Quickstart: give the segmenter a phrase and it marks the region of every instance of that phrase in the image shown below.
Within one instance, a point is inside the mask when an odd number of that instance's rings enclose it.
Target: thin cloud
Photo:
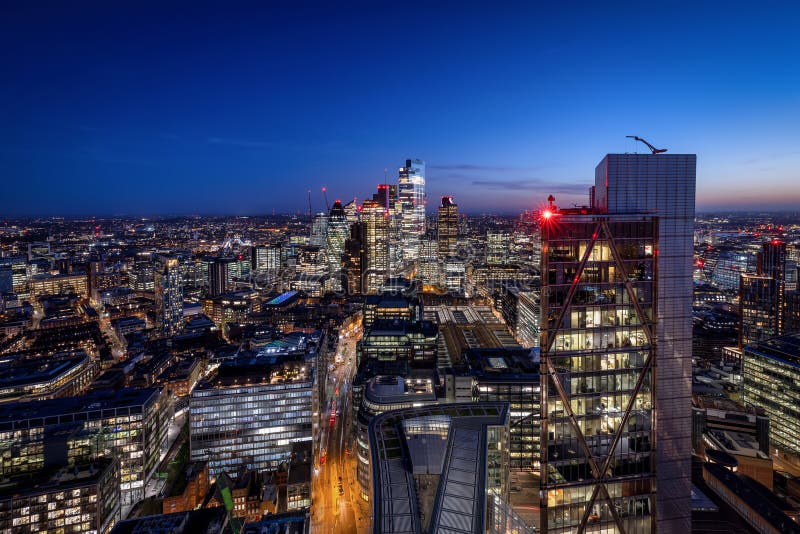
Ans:
[[[498,172],[521,171],[530,171],[541,168],[540,166],[522,167],[495,165],[486,165],[466,163],[462,163],[458,164],[430,165],[429,164],[428,169],[437,170],[454,171],[481,172],[491,171]]]
[[[212,137],[207,140],[209,144],[229,146],[244,148],[272,148],[276,146],[276,144],[272,142],[258,140],[238,139]]]
[[[537,179],[521,179],[515,180],[473,180],[470,185],[486,189],[511,191],[538,190],[548,190],[553,192],[568,193],[586,193],[591,184],[576,183],[572,182],[567,183]]]

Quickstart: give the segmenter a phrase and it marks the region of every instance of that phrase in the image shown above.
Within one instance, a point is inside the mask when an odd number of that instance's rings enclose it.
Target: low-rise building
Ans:
[[[7,479],[0,490],[0,531],[20,533],[59,532],[94,532],[100,534],[107,534],[120,518],[120,475],[118,462],[110,458],[102,458],[91,463],[60,468],[53,472],[43,472],[30,477],[26,476]]]

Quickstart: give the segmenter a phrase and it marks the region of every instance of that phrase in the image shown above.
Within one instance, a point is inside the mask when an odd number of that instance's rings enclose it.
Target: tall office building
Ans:
[[[179,268],[179,259],[172,257],[165,257],[159,259],[159,267],[154,271],[155,304],[159,329],[162,335],[170,337],[180,332],[183,315],[183,286],[181,274]]]
[[[418,159],[413,160],[407,159],[405,165],[399,169],[398,190],[398,196],[401,217],[400,230],[402,256],[404,263],[409,263],[417,259],[419,251],[419,242],[425,232],[425,163]]]
[[[453,201],[452,196],[443,196],[441,199],[441,204],[438,209],[438,247],[439,259],[443,261],[445,258],[455,256],[457,248],[458,228],[458,206]]]
[[[230,276],[231,265],[235,260],[232,258],[215,257],[208,264],[209,295],[213,297],[221,294],[227,292],[230,286],[229,282]]]
[[[281,249],[280,245],[271,244],[273,245],[264,245],[256,246],[251,249],[251,253],[252,257],[251,262],[252,270],[260,272],[276,272],[280,269],[281,263]]]
[[[376,200],[368,200],[363,203],[361,213],[361,220],[364,224],[365,236],[364,246],[366,251],[367,265],[363,275],[365,283],[364,293],[373,294],[378,292],[384,281],[389,275],[389,228],[390,218],[388,206]],[[388,199],[388,188],[381,191],[379,185],[379,196],[384,193]]]
[[[509,248],[510,242],[510,237],[508,233],[487,232],[486,239],[486,262],[490,265],[501,265],[509,263],[509,258],[510,252]]]
[[[364,274],[367,264],[367,256],[365,243],[366,239],[366,232],[364,222],[358,221],[351,225],[349,235],[345,242],[343,259],[344,287],[349,295],[359,295],[365,292],[364,279]]]
[[[779,300],[776,291],[777,287],[775,281],[772,277],[755,274],[742,274],[740,278],[740,287],[739,291],[740,305],[739,344],[740,348],[748,344],[758,342],[780,334],[779,325],[783,324],[782,308],[778,304]]]
[[[696,155],[609,154],[596,168],[591,207],[562,210],[552,208],[542,211],[542,456],[541,503],[542,531],[551,532],[583,531],[589,523],[626,532],[688,532],[691,528],[691,323],[694,202]]]
[[[326,247],[327,237],[326,237],[328,226],[328,215],[324,213],[319,213],[314,216],[312,224],[312,229],[309,242],[312,246],[316,246],[322,248]]]
[[[763,244],[757,258],[757,274],[741,274],[739,295],[740,299],[740,348],[745,345],[783,334],[784,330],[786,255],[786,244],[777,238]]]
[[[345,249],[345,243],[349,234],[349,227],[343,207],[340,200],[336,200],[332,207],[328,218],[327,239],[327,255],[329,276],[332,282],[330,287],[335,291],[339,291],[343,288],[341,282],[342,276],[342,268],[343,256]]]

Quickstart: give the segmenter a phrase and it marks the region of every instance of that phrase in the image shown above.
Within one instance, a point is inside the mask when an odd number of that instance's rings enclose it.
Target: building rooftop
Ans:
[[[265,303],[265,306],[280,306],[289,302],[300,294],[297,290],[292,290],[283,293]]]
[[[800,333],[795,333],[776,337],[760,342],[745,346],[744,352],[758,355],[777,360],[792,366],[800,368]]]
[[[434,389],[435,371],[431,370],[418,370],[417,377],[406,377],[395,375],[378,375],[368,381],[364,394],[366,399],[379,404],[392,404],[404,402],[433,402],[437,399]],[[427,377],[419,374],[425,371],[429,373]]]
[[[300,358],[292,358],[286,357],[278,359],[271,357],[241,355],[233,359],[227,360],[219,367],[214,375],[198,384],[195,391],[234,386],[311,382],[312,376],[312,366]]]
[[[13,477],[3,482],[0,486],[0,499],[4,498],[26,496],[67,490],[74,487],[80,487],[96,483],[112,464],[114,460],[110,458],[101,458],[92,463],[39,471],[34,473],[30,476]]]
[[[100,417],[100,411],[109,409],[133,407],[139,407],[149,402],[155,397],[160,396],[161,388],[143,388],[139,389],[127,388],[115,391],[111,390],[99,390],[81,396],[26,402],[14,402],[0,405],[0,429],[7,425],[20,420],[32,419],[76,413],[88,413],[90,420],[95,412]]]
[[[227,531],[228,519],[225,507],[215,507],[161,515],[154,515],[121,521],[111,530],[111,534],[150,534],[154,533],[185,534],[219,534]]]
[[[495,380],[524,380],[529,381],[538,378],[540,361],[539,349],[476,348],[466,350],[464,354],[464,363],[468,368],[468,373],[481,378]]]
[[[459,403],[411,408],[386,412],[375,417],[370,424],[369,431],[372,475],[373,531],[382,533],[459,532],[467,533],[483,531],[484,525],[484,512],[487,495],[485,476],[485,428],[490,425],[508,425],[508,403]],[[424,493],[424,502],[418,492]]]
[[[18,361],[7,367],[0,368],[0,390],[44,383],[49,382],[90,360],[89,356],[84,352],[73,354],[59,354]]]
[[[297,511],[270,515],[266,516],[259,521],[245,524],[241,534],[305,534],[310,527],[310,521],[305,511]]]
[[[736,474],[721,466],[709,463],[705,463],[702,468],[723,484],[733,493],[778,531],[784,534],[800,534],[800,526],[785,514],[784,510],[791,509],[782,501],[764,486],[746,476]]]

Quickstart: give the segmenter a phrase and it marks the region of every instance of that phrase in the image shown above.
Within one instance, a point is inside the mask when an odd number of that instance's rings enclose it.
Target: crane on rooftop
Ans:
[[[652,154],[657,154],[667,152],[667,149],[658,149],[642,138],[634,135],[628,135],[627,138],[631,138],[635,140],[635,141],[639,141],[645,144],[652,152]]]

